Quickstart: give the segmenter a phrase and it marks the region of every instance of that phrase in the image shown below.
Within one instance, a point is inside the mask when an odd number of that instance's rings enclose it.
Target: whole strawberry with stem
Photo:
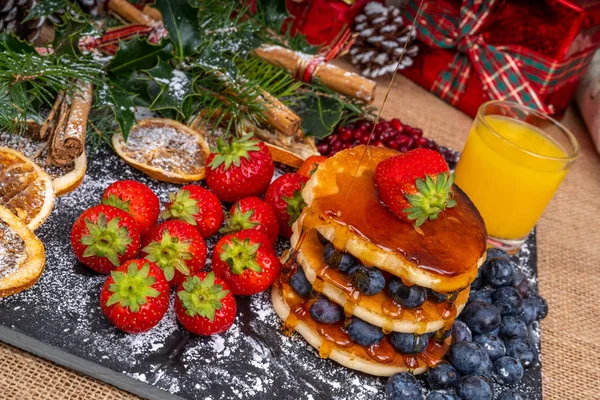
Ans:
[[[100,295],[100,305],[104,314],[117,328],[129,333],[138,333],[147,331],[157,325],[167,312],[169,305],[169,285],[162,271],[156,264],[144,259],[134,259],[128,261],[112,272],[103,285]]]
[[[206,336],[225,332],[231,327],[235,319],[237,307],[235,298],[224,281],[215,276],[214,272],[201,272],[190,276],[178,287],[175,299],[175,312],[178,319],[185,329],[194,334]]]
[[[264,143],[253,138],[252,134],[246,134],[245,136],[225,142],[222,138],[218,138],[217,147],[212,149],[206,163],[206,175],[205,180],[207,185],[217,196],[220,200],[231,203],[235,202],[245,197],[262,195],[268,187],[274,172],[274,164],[270,152]]]
[[[294,173],[286,173],[277,178],[269,187],[265,195],[265,202],[271,206],[275,212],[279,225],[279,231],[281,235],[286,238],[290,238],[292,234],[291,226],[297,220],[306,204],[303,199],[301,193],[304,186],[308,179],[307,177]]]
[[[224,219],[224,215],[221,203],[215,194],[208,190],[198,185],[191,184],[183,187],[177,192],[169,194],[169,202],[165,206],[165,210],[160,214],[164,220],[173,219],[181,220],[195,226],[198,230],[203,238],[207,238],[217,233]]]
[[[147,233],[156,223],[158,219],[160,205],[159,200],[155,193],[147,186],[141,182],[130,180],[121,180],[113,183],[106,188],[101,200],[102,204],[113,206],[123,210],[130,214],[137,223],[141,234]]]
[[[279,232],[279,227],[277,218],[273,210],[270,205],[256,197],[248,197],[238,201],[233,205],[228,214],[226,220],[226,227],[221,229],[221,233],[229,233],[249,229],[254,229],[267,235],[273,244],[276,240]]]
[[[264,233],[253,230],[245,230],[227,235],[221,238],[214,247],[212,258],[212,268],[216,275],[226,282],[235,295],[252,295],[263,291],[272,285],[279,274],[281,269],[281,264],[273,249],[271,241]]]
[[[183,282],[186,276],[202,271],[206,262],[207,252],[206,244],[198,231],[194,226],[182,221],[176,220],[172,220],[161,223],[151,230],[146,239],[146,244],[142,251],[141,255],[146,259],[155,263],[163,270],[165,277],[171,286],[177,286]]]
[[[126,261],[136,257],[140,247],[140,234],[137,223],[128,213],[118,208],[106,205],[97,205],[83,212],[74,223],[71,232],[71,243],[74,254],[79,261],[94,271],[101,273],[107,273],[115,269]]]
[[[454,179],[443,157],[439,152],[428,149],[417,149],[392,157],[380,162],[376,168],[375,181],[381,200],[396,217],[411,223],[417,228],[428,220],[434,220],[447,208],[455,207],[456,203],[452,186]]]

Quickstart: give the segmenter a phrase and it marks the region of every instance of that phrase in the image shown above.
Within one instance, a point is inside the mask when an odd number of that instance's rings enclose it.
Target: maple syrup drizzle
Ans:
[[[282,270],[280,278],[280,281],[287,283],[290,277],[296,273],[298,267],[297,256],[303,243],[305,239],[308,234],[308,230],[305,228],[303,226],[299,238],[296,244],[292,250],[288,255],[287,259],[282,265]]]
[[[369,356],[376,361],[382,363],[389,363],[393,361],[395,353],[395,350],[387,338],[383,338],[380,342],[365,348],[366,351]]]
[[[348,300],[344,305],[344,313],[347,318],[351,318],[353,316],[355,308],[355,304]]]
[[[342,327],[342,323],[338,323],[334,324],[318,324],[317,331],[321,336],[323,338],[341,348],[346,348],[352,346],[354,343],[350,337],[347,333],[343,331]]]
[[[319,356],[324,359],[325,359],[329,358],[332,352],[334,347],[332,343],[328,341],[324,340],[323,340],[319,348]]]

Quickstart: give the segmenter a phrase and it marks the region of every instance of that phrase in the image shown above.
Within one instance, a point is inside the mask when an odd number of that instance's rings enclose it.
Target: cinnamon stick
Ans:
[[[139,24],[155,27],[161,24],[161,22],[154,19],[150,16],[137,8],[130,3],[126,0],[109,0],[108,5],[109,10],[113,11],[129,22]]]
[[[292,136],[296,134],[300,128],[301,124],[301,118],[279,100],[266,91],[262,91],[261,96],[265,101],[266,106],[264,111],[264,115],[267,123],[280,132],[287,136]]]
[[[66,165],[73,161],[82,154],[85,149],[85,140],[88,115],[91,107],[92,97],[92,84],[76,81],[74,85],[81,89],[74,93],[66,121],[62,124],[61,120],[67,112],[63,112],[63,107],[61,104],[61,115],[53,136],[49,154],[52,162],[56,165]],[[63,106],[68,102],[64,101]]]
[[[56,114],[56,113],[63,102],[64,92],[60,91],[57,95],[53,106],[44,122],[40,128],[39,133],[39,138],[44,139],[49,130],[53,130]]]
[[[374,100],[374,95],[376,83],[371,80],[337,66],[330,63],[323,63],[317,67],[313,75],[327,87],[343,95],[360,99],[366,102],[370,102]],[[305,63],[313,56],[294,51],[281,46],[273,45],[264,45],[252,51],[255,55],[275,66],[286,69],[291,73],[295,75],[301,67],[303,63]]]
[[[153,19],[157,21],[161,21],[162,23],[162,16],[159,10],[156,9],[148,5],[145,5],[142,10],[142,11]]]

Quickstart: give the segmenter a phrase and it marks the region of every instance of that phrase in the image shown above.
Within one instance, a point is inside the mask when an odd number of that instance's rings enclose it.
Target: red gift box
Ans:
[[[406,76],[473,117],[481,104],[491,99],[516,101],[550,114],[561,114],[572,99],[578,82],[585,72],[600,41],[600,0],[425,0],[415,24],[420,42],[420,53],[412,67],[400,71]],[[413,21],[421,0],[411,0],[406,9],[406,17]]]
[[[286,0],[286,4],[288,11],[293,17],[292,33],[299,32],[305,35],[308,42],[314,45],[329,45],[342,31],[351,26],[356,16],[370,0]]]

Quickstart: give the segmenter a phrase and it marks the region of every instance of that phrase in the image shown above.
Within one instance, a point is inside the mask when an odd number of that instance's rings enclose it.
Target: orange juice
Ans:
[[[538,128],[518,120],[496,115],[482,116],[485,121],[476,120],[467,141],[456,169],[456,184],[465,191],[483,216],[489,235],[494,238],[519,240],[526,237],[532,229],[565,176],[570,163],[565,160],[569,156],[560,145]]]

